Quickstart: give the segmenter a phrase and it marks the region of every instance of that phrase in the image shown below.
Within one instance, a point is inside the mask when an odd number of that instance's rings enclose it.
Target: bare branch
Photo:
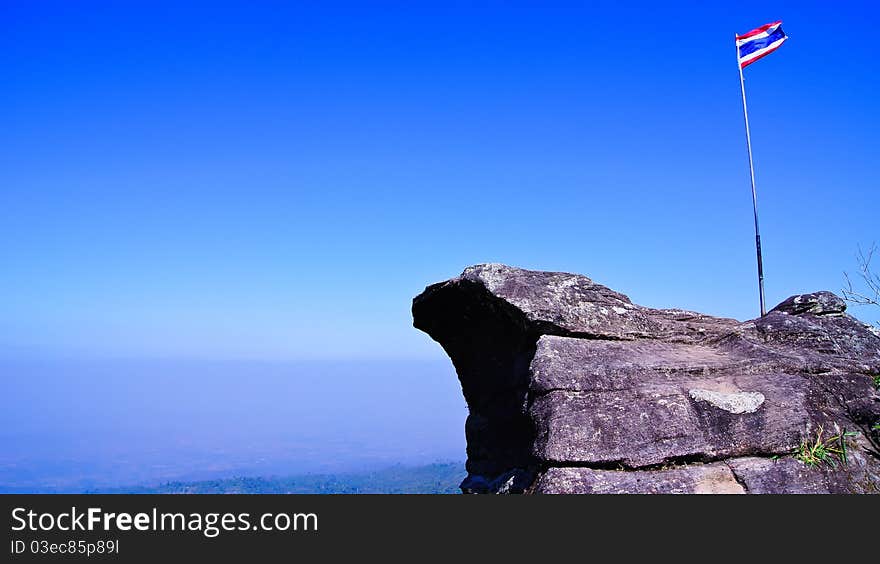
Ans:
[[[857,289],[853,284],[853,282],[848,273],[844,272],[846,285],[842,292],[845,299],[850,302],[857,305],[869,305],[880,306],[880,274],[871,271],[871,262],[876,250],[876,244],[872,244],[866,253],[859,246],[857,255],[858,267],[858,276],[860,279],[862,288]]]

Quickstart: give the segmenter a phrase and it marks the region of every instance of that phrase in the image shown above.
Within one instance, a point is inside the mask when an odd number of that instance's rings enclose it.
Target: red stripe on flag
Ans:
[[[746,39],[764,32],[774,26],[779,25],[783,22],[781,20],[779,21],[773,22],[762,26],[746,33],[742,35],[737,35],[736,38],[738,40]]]

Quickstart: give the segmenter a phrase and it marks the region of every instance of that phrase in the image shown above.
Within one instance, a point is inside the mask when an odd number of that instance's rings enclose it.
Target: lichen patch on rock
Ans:
[[[759,392],[738,392],[728,393],[702,389],[692,389],[687,393],[696,401],[701,401],[706,402],[715,407],[734,414],[751,413],[755,412],[764,403],[765,399],[764,395]]]

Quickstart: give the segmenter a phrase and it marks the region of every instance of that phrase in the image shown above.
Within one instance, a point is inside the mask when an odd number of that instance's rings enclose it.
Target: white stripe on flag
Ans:
[[[766,47],[753,52],[739,59],[740,63],[747,63],[776,48],[782,44],[788,37],[782,37],[782,38],[770,44]]]

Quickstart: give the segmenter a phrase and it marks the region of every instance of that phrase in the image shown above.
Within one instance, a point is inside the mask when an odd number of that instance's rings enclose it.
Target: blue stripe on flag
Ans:
[[[775,31],[766,37],[747,42],[739,47],[739,57],[741,59],[756,51],[767,47],[773,43],[780,40],[785,37],[785,34],[780,26],[778,26]]]

